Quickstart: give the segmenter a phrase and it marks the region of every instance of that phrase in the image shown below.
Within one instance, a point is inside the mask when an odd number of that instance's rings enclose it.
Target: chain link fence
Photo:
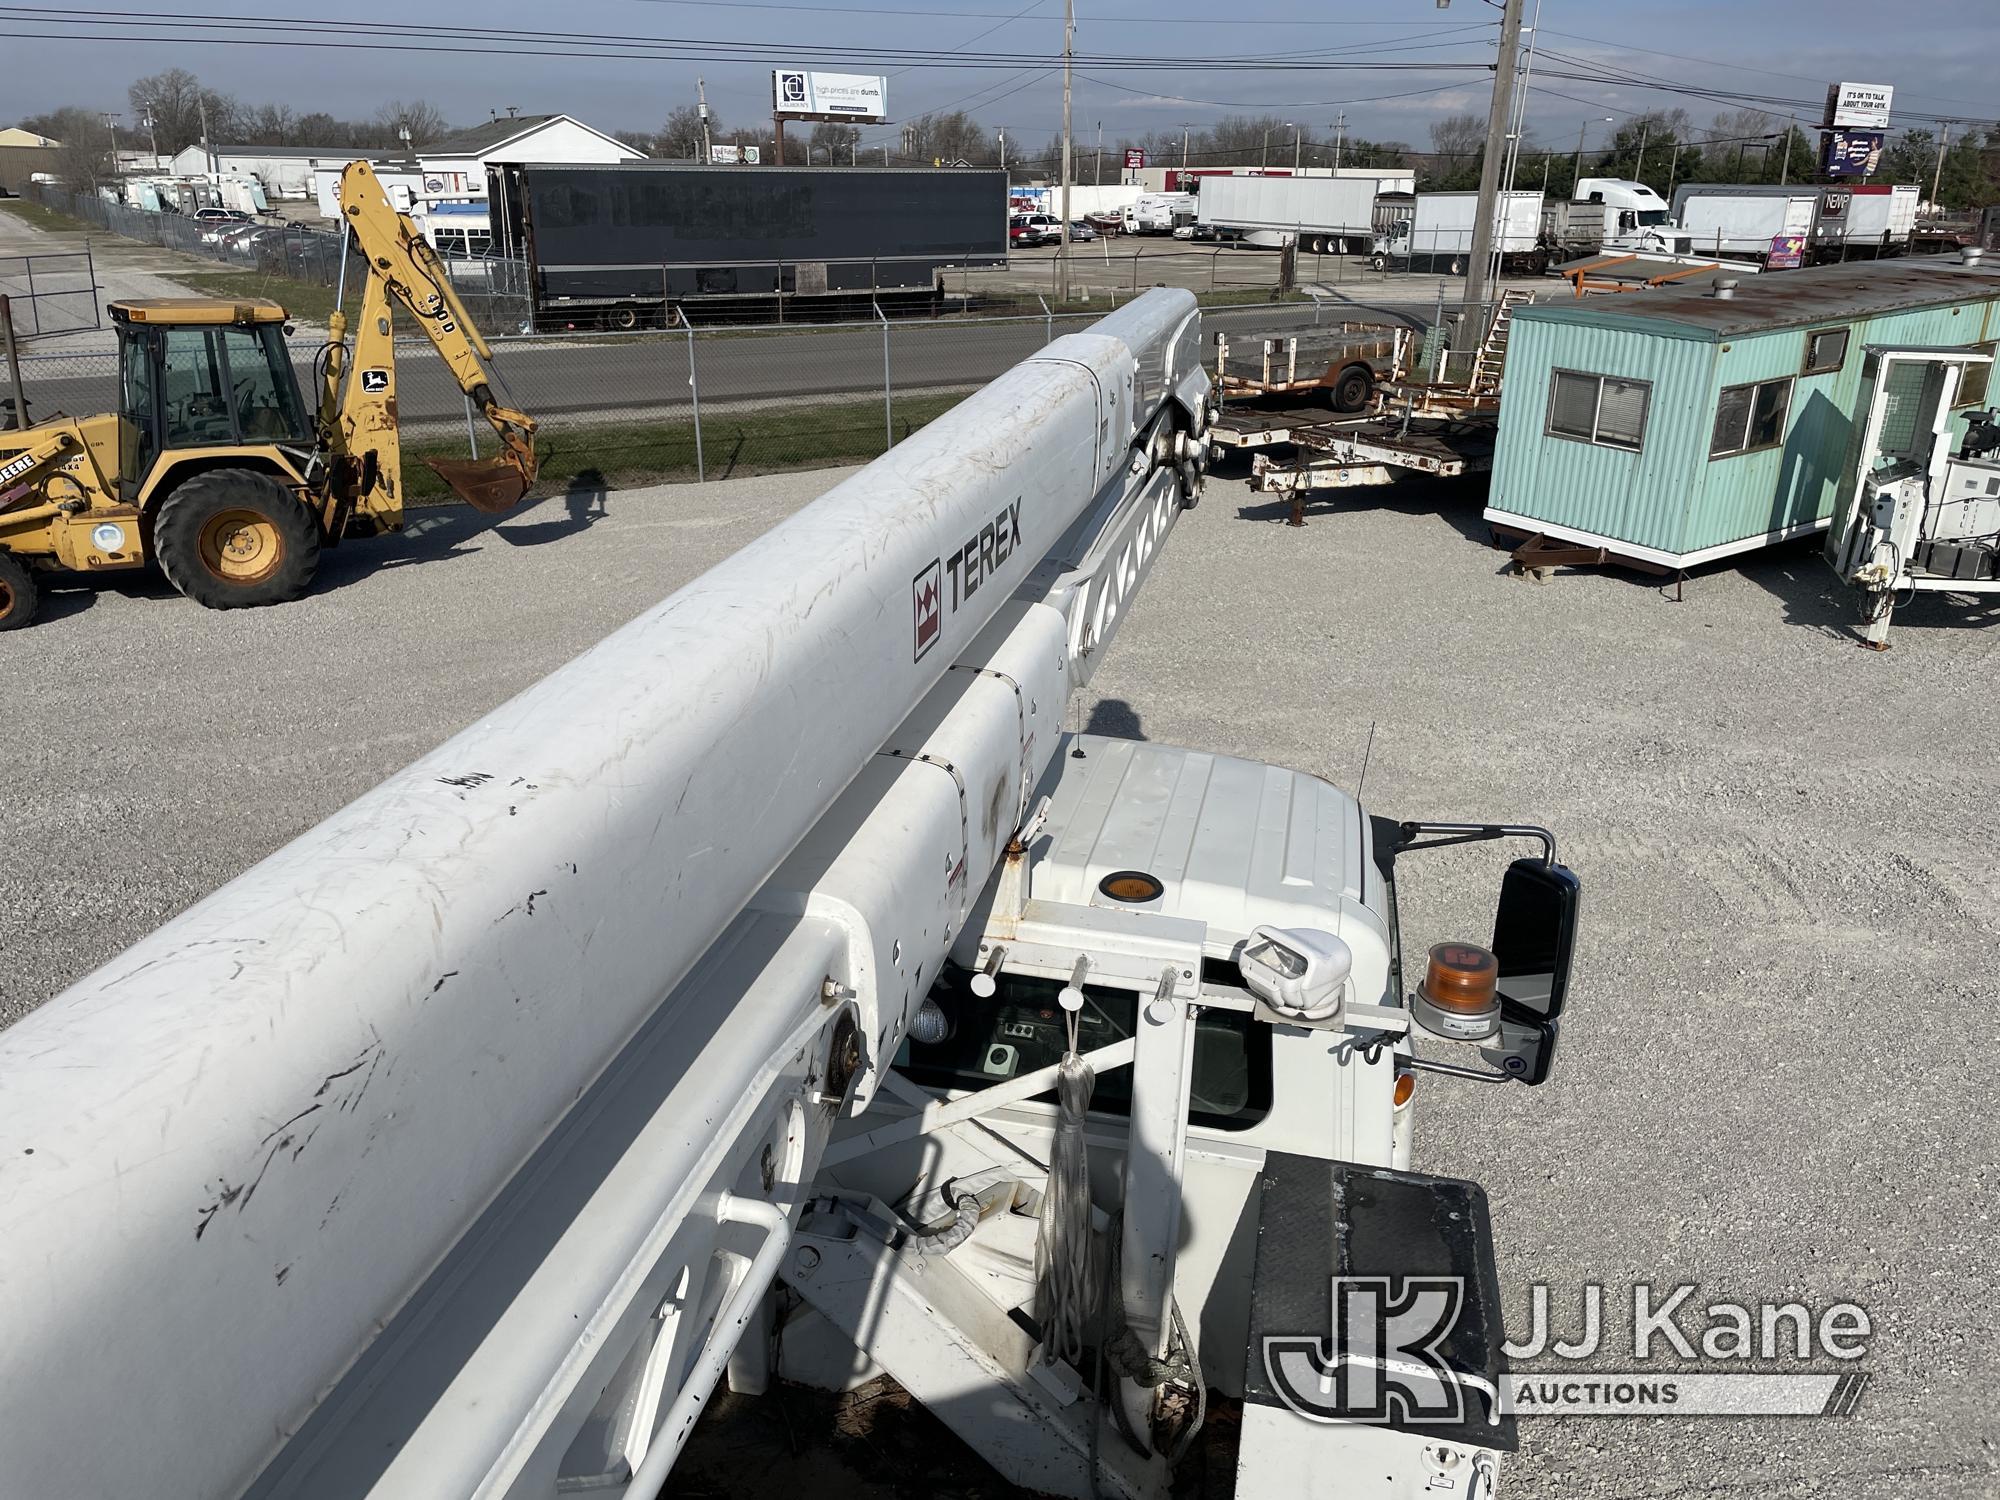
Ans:
[[[562,494],[578,484],[618,487],[867,462],[1060,335],[1086,327],[1109,308],[1025,317],[691,329],[630,334],[587,333],[492,338],[505,400],[536,418],[542,471],[536,494]],[[1485,311],[1445,301],[1406,302],[1318,296],[1280,307],[1221,308],[1205,314],[1205,328],[1239,341],[1355,321],[1416,333],[1413,373],[1426,380],[1463,380]],[[413,504],[445,500],[449,492],[418,459],[491,453],[492,435],[427,341],[399,340],[397,397],[406,459],[406,493]],[[116,355],[109,353],[30,353],[22,357],[23,384],[35,420],[116,409],[118,398]],[[317,347],[302,336],[292,343],[295,367],[310,404]],[[1457,316],[1468,318],[1470,337],[1451,331]]]
[[[99,328],[100,316],[92,257],[87,247],[83,251],[0,257],[0,298],[5,298],[17,338]]]

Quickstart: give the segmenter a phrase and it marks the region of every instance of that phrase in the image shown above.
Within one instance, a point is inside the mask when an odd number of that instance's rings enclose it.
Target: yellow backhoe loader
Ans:
[[[109,303],[119,343],[120,398],[117,412],[0,429],[0,631],[25,625],[36,609],[38,573],[60,570],[89,573],[138,568],[154,559],[178,591],[208,607],[231,608],[293,600],[310,586],[322,546],[402,528],[403,502],[393,315],[399,305],[428,336],[458,383],[499,435],[499,455],[493,459],[426,460],[461,498],[484,512],[503,513],[520,501],[535,478],[534,421],[499,398],[489,347],[467,317],[438,257],[407,217],[395,211],[367,162],[353,162],[342,173],[341,200],[347,233],[368,270],[351,346],[344,313],[334,311],[316,375],[317,409],[305,406],[288,350],[285,309],[269,300],[153,299]]]

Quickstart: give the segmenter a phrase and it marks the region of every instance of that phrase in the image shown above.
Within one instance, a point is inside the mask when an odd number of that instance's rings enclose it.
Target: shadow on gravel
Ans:
[[[1492,532],[1483,518],[1486,488],[1482,479],[1443,480],[1424,478],[1399,481],[1388,485],[1309,491],[1302,510],[1305,524],[1344,512],[1366,511],[1435,519],[1459,533],[1460,537],[1484,547],[1492,546]],[[1238,519],[1289,525],[1295,510],[1290,496],[1275,495],[1257,502],[1238,506]]]
[[[511,524],[502,519],[494,528],[496,535],[515,546],[534,546],[556,541],[583,530],[607,516],[608,487],[603,473],[594,467],[579,471],[571,480],[563,498],[565,510],[564,516],[522,524]]]
[[[1784,606],[1786,621],[1841,641],[1863,644],[1858,626],[1865,595],[1842,584],[1822,557],[1823,538],[1815,535],[1769,549],[1739,563],[1743,577],[1772,593]],[[1992,596],[1922,593],[1898,598],[1890,629],[1891,644],[1900,632],[1948,631],[1986,628],[2000,623],[2000,599]],[[1720,562],[1707,572],[1730,566]]]
[[[576,474],[562,499],[564,514],[521,523],[459,505],[424,507],[408,510],[404,531],[395,535],[354,541],[323,553],[314,592],[341,588],[383,570],[443,562],[478,552],[477,542],[488,535],[515,547],[538,546],[562,540],[607,517],[608,486],[602,472],[589,468]]]
[[[40,626],[81,614],[94,606],[100,594],[113,593],[136,599],[187,602],[152,566],[141,571],[93,575],[61,573],[41,573],[37,579],[40,589],[39,604],[31,626]]]
[[[1108,737],[1139,741],[1146,740],[1141,718],[1126,700],[1114,698],[1100,699],[1093,707],[1084,729],[1085,733]]]

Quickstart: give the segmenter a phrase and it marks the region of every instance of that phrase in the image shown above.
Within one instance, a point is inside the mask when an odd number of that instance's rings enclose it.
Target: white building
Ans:
[[[566,115],[497,117],[480,126],[457,132],[419,154],[415,166],[407,158],[369,159],[391,200],[401,203],[396,188],[406,188],[413,205],[485,198],[488,162],[547,162],[606,163],[645,159],[643,153]],[[340,174],[352,156],[315,168],[312,189],[323,218],[339,218],[338,185]]]
[[[197,177],[215,174],[255,176],[263,184],[267,199],[304,199],[313,195],[315,170],[323,164],[338,169],[350,161],[369,154],[366,147],[294,147],[221,144],[207,149],[198,143],[185,148],[173,157],[169,169],[174,176]]]
[[[455,133],[420,154],[425,192],[477,196],[486,194],[486,168],[492,162],[611,163],[646,159],[644,153],[569,116],[551,115],[497,117],[479,126]]]

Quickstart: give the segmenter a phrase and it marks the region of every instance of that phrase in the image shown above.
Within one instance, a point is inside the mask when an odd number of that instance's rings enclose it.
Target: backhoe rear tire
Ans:
[[[0,631],[19,629],[32,622],[38,607],[39,590],[32,571],[13,554],[0,550]]]
[[[205,471],[188,479],[161,503],[154,528],[154,551],[167,578],[183,595],[209,608],[224,609],[288,602],[304,593],[315,575],[321,542],[318,523],[283,483],[270,474],[248,469],[228,468]]]

